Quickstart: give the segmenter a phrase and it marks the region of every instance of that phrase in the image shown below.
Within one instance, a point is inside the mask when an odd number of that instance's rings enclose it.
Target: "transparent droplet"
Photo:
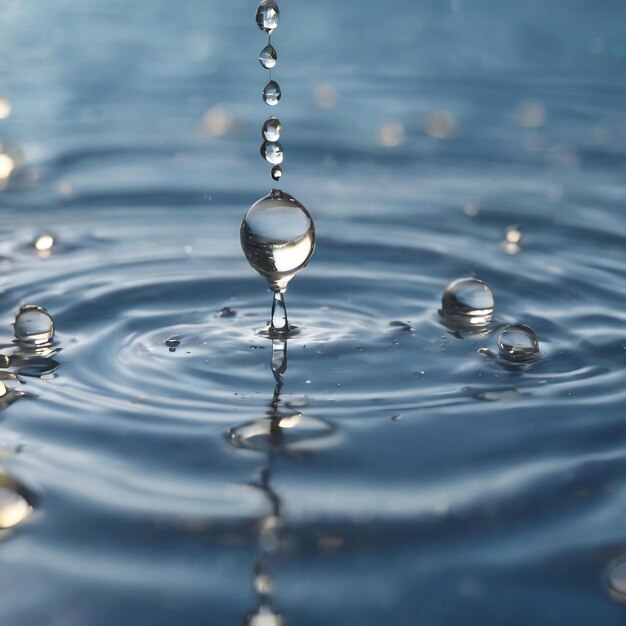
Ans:
[[[268,82],[263,91],[263,98],[264,102],[270,106],[274,106],[277,105],[281,98],[281,91],[279,86],[277,82],[273,80]]]
[[[177,336],[170,336],[165,342],[166,346],[168,347],[170,352],[175,352],[177,347],[179,346],[181,342],[181,338]]]
[[[280,138],[282,127],[280,120],[274,116],[270,116],[265,122],[263,126],[262,132],[263,138],[267,141],[272,142],[276,142]]]
[[[14,333],[17,340],[26,344],[41,345],[49,342],[53,339],[55,330],[53,319],[47,311],[42,307],[34,305],[24,305],[17,311],[14,323]]]
[[[282,163],[284,158],[283,150],[282,145],[278,142],[271,142],[265,141],[262,145],[260,151],[262,157],[272,165],[278,165]]]
[[[482,326],[488,325],[492,318],[495,303],[492,290],[483,281],[473,278],[462,278],[454,281],[447,286],[442,297],[442,306],[441,313],[452,323],[467,327]]]
[[[273,179],[273,180],[278,181],[281,179],[282,175],[282,169],[281,167],[277,165],[272,170],[271,175]]]
[[[262,0],[257,9],[256,16],[256,22],[260,29],[270,34],[278,27],[279,21],[279,9],[277,3],[273,0]]]
[[[500,356],[508,360],[515,361],[526,361],[536,356],[539,352],[539,343],[536,333],[529,327],[522,324],[512,324],[505,327],[501,332],[498,341],[499,352]]]
[[[608,580],[607,582],[611,598],[615,601],[626,605],[626,561],[622,561],[613,565],[612,565],[608,573]]]
[[[273,69],[276,65],[278,56],[276,51],[274,47],[270,44],[269,44],[263,48],[259,56],[259,61],[262,66],[266,69]]]
[[[302,270],[308,263],[314,251],[315,245],[315,228],[312,218],[303,205],[290,195],[277,189],[251,206],[242,223],[240,235],[242,249],[250,265],[258,272],[267,279],[273,291],[284,291],[295,274]]]
[[[0,485],[0,529],[4,530],[15,527],[25,519],[32,512],[32,507],[27,501],[12,485],[12,481],[2,475]]]

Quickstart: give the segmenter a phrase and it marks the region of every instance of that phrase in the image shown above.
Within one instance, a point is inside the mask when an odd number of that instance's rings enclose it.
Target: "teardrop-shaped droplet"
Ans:
[[[522,324],[512,324],[505,327],[500,334],[498,341],[499,353],[502,358],[512,361],[527,361],[535,357],[539,352],[539,343],[536,333],[529,327]]]
[[[279,16],[280,12],[277,3],[273,0],[262,0],[257,9],[256,16],[256,22],[260,29],[268,33],[272,33],[278,26],[279,22]]]
[[[270,44],[269,44],[263,48],[259,56],[259,62],[264,68],[269,70],[274,68],[276,65],[278,57],[277,53],[274,47]]]
[[[273,180],[278,181],[281,179],[282,175],[282,168],[278,165],[277,165],[272,169],[271,174]]]
[[[49,313],[42,307],[34,305],[24,305],[17,311],[14,323],[14,333],[17,340],[26,344],[39,345],[47,343],[53,339],[55,330],[53,320]]]
[[[277,82],[272,80],[267,83],[264,89],[262,94],[264,102],[270,106],[274,106],[277,105],[281,98],[281,91],[279,86]]]
[[[273,190],[270,194],[253,204],[245,216],[241,228],[241,246],[248,261],[253,268],[266,278],[274,291],[284,291],[292,277],[307,265],[314,251],[315,245],[315,228],[312,218],[303,205],[290,195],[279,190]]]
[[[441,314],[451,323],[467,327],[475,327],[486,326],[492,319],[495,302],[492,290],[483,282],[474,278],[463,278],[454,281],[445,288],[442,300]]]
[[[263,138],[267,141],[273,142],[277,141],[280,137],[282,129],[282,125],[279,119],[274,116],[270,116],[265,122],[263,126],[262,132]]]
[[[271,142],[265,141],[262,145],[260,151],[262,157],[272,165],[278,165],[282,163],[284,158],[283,149],[281,144],[277,142]]]

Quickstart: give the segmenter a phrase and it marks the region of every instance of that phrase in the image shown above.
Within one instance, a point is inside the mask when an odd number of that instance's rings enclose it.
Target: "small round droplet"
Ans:
[[[17,340],[26,344],[39,345],[47,343],[53,339],[55,330],[53,319],[47,311],[42,307],[34,305],[24,305],[17,311],[14,323],[14,333]]]
[[[270,106],[274,106],[277,105],[281,98],[281,91],[279,86],[277,82],[273,80],[268,82],[263,91],[263,99],[266,104]]]
[[[312,218],[304,206],[289,194],[275,189],[270,194],[253,204],[243,220],[240,233],[242,249],[250,265],[269,281],[271,288],[275,291],[284,291],[292,277],[307,265],[314,251],[315,245],[315,228]]]
[[[282,163],[284,158],[283,149],[281,144],[277,142],[267,142],[267,141],[262,144],[260,151],[262,157],[268,162],[273,165],[278,165]]]
[[[442,297],[442,308],[440,312],[452,323],[467,327],[475,327],[486,326],[492,319],[495,303],[492,290],[483,281],[473,278],[462,278],[454,281],[447,286]]]
[[[276,65],[278,57],[277,53],[274,47],[270,44],[269,44],[263,48],[259,56],[259,61],[263,68],[268,69],[268,70],[273,69]]]
[[[45,257],[50,255],[53,249],[55,242],[54,236],[49,233],[41,233],[34,238],[33,242],[33,246],[35,250],[40,256]]]
[[[0,530],[5,530],[16,526],[24,520],[31,513],[32,509],[30,505],[23,496],[15,491],[8,485],[0,485]]]
[[[280,137],[282,129],[282,125],[279,119],[274,116],[270,116],[264,123],[262,130],[262,134],[263,138],[267,141],[273,142],[277,141]]]
[[[538,354],[539,350],[539,343],[536,333],[529,327],[522,324],[513,324],[505,327],[500,334],[498,341],[499,353],[501,357],[507,360],[520,362],[530,360]]]
[[[180,337],[176,336],[171,336],[165,341],[165,345],[168,347],[170,352],[175,352],[177,347],[179,347],[181,343],[181,341]]]
[[[270,34],[278,27],[279,21],[279,9],[277,3],[273,0],[262,0],[257,9],[256,16],[256,22],[260,29]]]
[[[278,165],[277,165],[272,169],[271,174],[273,180],[278,181],[281,179],[282,175],[282,168]]]

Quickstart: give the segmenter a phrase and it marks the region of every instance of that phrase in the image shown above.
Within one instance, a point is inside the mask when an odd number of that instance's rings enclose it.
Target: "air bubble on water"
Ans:
[[[278,56],[276,51],[274,47],[270,44],[269,44],[263,48],[259,56],[259,62],[264,68],[269,70],[272,69],[276,66]]]
[[[283,149],[281,144],[277,142],[271,142],[265,141],[262,145],[260,149],[261,156],[268,162],[273,165],[279,165],[283,162],[284,156]]]
[[[314,251],[315,245],[315,228],[312,218],[304,206],[292,196],[276,189],[252,205],[242,222],[240,236],[242,249],[250,265],[258,272],[267,279],[273,291],[278,292],[285,291],[290,280],[307,265]]]
[[[273,0],[262,0],[257,9],[256,16],[256,22],[260,29],[270,34],[279,26],[279,18],[280,12],[277,3]]]
[[[17,311],[14,323],[14,334],[17,340],[23,344],[36,345],[40,345],[48,343],[53,339],[55,331],[54,321],[49,313],[42,307],[35,305],[24,305]]]
[[[177,347],[179,347],[181,343],[181,338],[177,336],[171,336],[165,341],[165,345],[168,347],[170,352],[175,352]]]
[[[512,324],[505,327],[501,332],[498,341],[499,355],[506,360],[520,362],[527,361],[537,356],[539,352],[539,343],[536,333],[529,327],[522,324]]]
[[[482,327],[488,325],[492,319],[495,303],[492,290],[481,280],[474,278],[462,278],[454,281],[448,285],[444,291],[440,313],[452,324],[467,327]]]
[[[6,530],[15,527],[27,518],[30,514],[32,510],[31,506],[23,496],[14,489],[4,476],[0,474],[0,530]]]
[[[41,257],[45,257],[49,256],[52,252],[53,248],[55,244],[55,240],[53,235],[49,233],[41,233],[34,238],[33,242],[33,246],[35,250]]]
[[[262,135],[265,140],[269,142],[276,142],[280,137],[282,129],[282,125],[279,119],[275,116],[270,116],[264,123],[262,130]]]
[[[272,170],[271,175],[273,180],[278,181],[281,179],[282,175],[282,168],[278,165],[276,165]]]
[[[282,96],[280,88],[277,82],[271,79],[267,84],[263,90],[262,96],[264,102],[270,106],[274,106],[278,104]]]

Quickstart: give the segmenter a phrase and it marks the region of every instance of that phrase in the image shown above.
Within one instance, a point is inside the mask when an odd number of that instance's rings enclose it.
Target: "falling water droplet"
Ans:
[[[267,141],[272,142],[276,142],[280,138],[282,127],[280,120],[274,116],[270,116],[265,122],[263,126],[262,132],[263,138]]]
[[[253,572],[253,582],[255,590],[260,596],[267,596],[271,593],[272,585],[272,579],[265,565],[261,562],[256,562]]]
[[[536,356],[539,352],[539,343],[536,333],[529,327],[522,324],[512,324],[505,327],[500,334],[498,341],[499,352],[500,356],[508,360],[515,361],[527,361]]]
[[[270,106],[274,106],[277,105],[281,98],[281,91],[279,86],[277,82],[273,80],[268,82],[263,91],[263,98],[264,102]]]
[[[281,167],[277,165],[272,170],[271,175],[273,179],[273,180],[278,181],[281,179],[282,175],[282,169]]]
[[[264,68],[269,70],[274,68],[276,65],[278,57],[277,53],[274,47],[270,43],[267,46],[263,48],[259,56],[259,62]]]
[[[251,206],[242,223],[240,237],[243,251],[250,265],[258,272],[267,279],[273,291],[284,291],[295,274],[303,269],[309,261],[315,248],[315,229],[312,218],[303,205],[290,195],[277,189]]]
[[[49,342],[53,339],[55,330],[53,319],[47,311],[42,307],[34,305],[24,305],[17,311],[14,323],[14,333],[17,340],[26,344],[41,345]]]
[[[282,163],[284,158],[283,150],[282,145],[278,142],[271,142],[265,141],[262,145],[260,151],[262,157],[268,162],[273,165],[278,165]]]
[[[442,308],[440,312],[452,323],[468,327],[488,325],[492,318],[495,303],[492,290],[483,281],[473,278],[462,278],[454,281],[447,286],[442,297]]]
[[[257,9],[256,16],[256,22],[260,29],[270,34],[278,27],[279,21],[279,16],[280,12],[277,3],[273,0],[262,0]]]

